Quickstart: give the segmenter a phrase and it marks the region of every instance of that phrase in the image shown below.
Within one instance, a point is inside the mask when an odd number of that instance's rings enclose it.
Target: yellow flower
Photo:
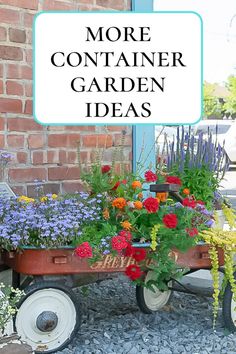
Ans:
[[[131,223],[127,220],[126,220],[122,222],[121,221],[121,225],[123,228],[124,229],[128,231],[129,231],[133,228],[132,227]]]
[[[109,211],[106,207],[106,209],[104,209],[103,214],[103,218],[106,220],[108,220],[110,217]]]
[[[43,197],[41,197],[40,200],[41,202],[45,202],[49,199],[45,196]]]
[[[33,202],[36,200],[32,198],[29,198],[29,197],[22,195],[24,196],[20,196],[18,199],[19,202],[23,202],[28,203]]]
[[[157,234],[160,227],[160,226],[158,223],[156,226],[155,224],[151,230],[151,235],[150,233],[151,239],[151,244],[150,246],[153,251],[155,251],[157,247],[158,243],[157,242]]]
[[[52,194],[51,198],[53,199],[57,199],[58,197],[58,195],[56,194]]]

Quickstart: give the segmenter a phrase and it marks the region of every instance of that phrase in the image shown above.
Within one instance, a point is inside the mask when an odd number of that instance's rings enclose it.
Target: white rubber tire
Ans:
[[[154,287],[155,291],[154,292],[146,287],[138,286],[136,288],[136,297],[138,305],[141,311],[145,313],[150,314],[159,310],[162,308],[169,302],[172,291],[170,290],[164,291],[160,291],[158,288]],[[148,271],[145,278],[145,282],[147,282],[152,279],[154,278],[154,272],[152,271]],[[171,285],[171,282],[168,284]]]
[[[72,290],[63,285],[58,284],[51,282],[43,282],[41,283],[37,283],[26,289],[26,294],[19,305],[19,309],[16,315],[15,322],[15,328],[21,339],[31,346],[35,353],[53,353],[66,347],[71,341],[79,328],[81,316],[80,313],[80,307]],[[47,312],[53,313],[57,320],[54,328],[50,330],[40,330],[37,324],[37,320],[41,314]]]

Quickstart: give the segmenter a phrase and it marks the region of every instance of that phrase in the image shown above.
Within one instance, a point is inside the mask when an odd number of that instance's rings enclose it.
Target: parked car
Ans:
[[[225,151],[229,158],[232,163],[236,163],[236,123],[232,120],[204,120],[194,126],[194,133],[197,137],[200,132],[204,133],[203,137],[208,134],[208,130],[212,135],[213,141],[217,140],[222,147],[224,146]]]

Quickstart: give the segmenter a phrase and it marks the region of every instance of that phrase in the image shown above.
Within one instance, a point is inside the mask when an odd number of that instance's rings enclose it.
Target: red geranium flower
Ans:
[[[88,242],[83,242],[82,244],[78,246],[75,250],[76,255],[82,258],[91,258],[92,256],[92,248]]]
[[[112,168],[108,165],[105,165],[101,167],[101,170],[103,174],[108,173],[111,169]]]
[[[167,176],[166,178],[166,182],[172,184],[176,184],[181,186],[182,184],[182,182],[180,178],[176,176]]]
[[[146,171],[144,176],[145,176],[146,183],[147,182],[153,182],[157,181],[157,175],[150,170],[149,170],[147,171]]]
[[[176,228],[176,227],[178,223],[178,219],[176,214],[173,214],[169,213],[171,214],[166,214],[163,218],[163,222],[167,228]]]
[[[196,206],[196,201],[193,199],[188,198],[184,198],[182,202],[182,205],[186,207],[189,207],[194,209]]]
[[[134,247],[132,247],[132,245],[128,243],[126,250],[125,248],[124,256],[129,257],[131,257],[133,254]]]
[[[121,230],[118,235],[124,237],[126,237],[124,238],[128,241],[131,241],[132,240],[132,236],[131,232],[130,232],[126,230]]]
[[[122,183],[123,184],[127,184],[127,180],[125,179],[121,181],[117,181],[112,189],[112,190],[116,190],[120,185]]]
[[[120,252],[122,250],[127,248],[128,244],[128,242],[127,242],[125,237],[123,236],[118,235],[113,237],[112,238],[111,242],[112,244],[112,249],[117,251]]]
[[[142,261],[146,258],[146,254],[147,254],[145,249],[141,248],[133,248],[133,252],[132,256],[137,262],[141,262]]]
[[[191,229],[187,228],[186,231],[190,237],[194,237],[194,236],[198,235],[198,231],[197,228],[193,228]]]
[[[128,266],[127,267],[125,271],[125,273],[131,280],[135,280],[139,278],[140,278],[143,273],[138,265],[133,264]]]
[[[143,205],[148,212],[151,213],[155,213],[159,208],[159,203],[157,199],[152,197],[148,197],[150,198],[145,199],[143,203]]]

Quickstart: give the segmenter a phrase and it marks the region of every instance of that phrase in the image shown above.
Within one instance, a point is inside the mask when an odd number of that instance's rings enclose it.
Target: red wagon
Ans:
[[[119,256],[115,257],[108,255],[104,256],[101,260],[90,266],[87,260],[76,257],[72,248],[50,249],[52,250],[26,248],[21,251],[3,252],[2,256],[4,264],[13,270],[13,286],[24,288],[25,294],[20,304],[15,320],[15,327],[20,336],[33,347],[36,353],[52,353],[67,346],[79,328],[81,321],[81,306],[72,290],[74,276],[96,279],[102,276],[113,273],[124,272],[127,266],[135,262],[133,258]],[[209,246],[205,244],[199,244],[183,254],[176,250],[172,250],[172,255],[180,268],[188,268],[188,273],[203,269],[211,269],[211,262],[208,252]],[[169,288],[166,292],[155,288],[155,292],[145,287],[137,286],[136,291],[137,302],[141,310],[146,313],[151,313],[157,311],[167,304],[174,286],[175,279],[168,284]],[[235,330],[236,318],[235,307],[230,286],[226,286],[223,304],[223,310],[226,326],[231,330]],[[168,190],[176,199],[180,199],[176,189],[171,185],[167,185]],[[220,268],[224,263],[223,251],[219,248],[218,253]],[[163,185],[151,185],[151,191],[163,191]],[[149,270],[146,274],[145,282],[152,279],[154,273]],[[149,244],[138,243],[133,246],[149,248]]]

